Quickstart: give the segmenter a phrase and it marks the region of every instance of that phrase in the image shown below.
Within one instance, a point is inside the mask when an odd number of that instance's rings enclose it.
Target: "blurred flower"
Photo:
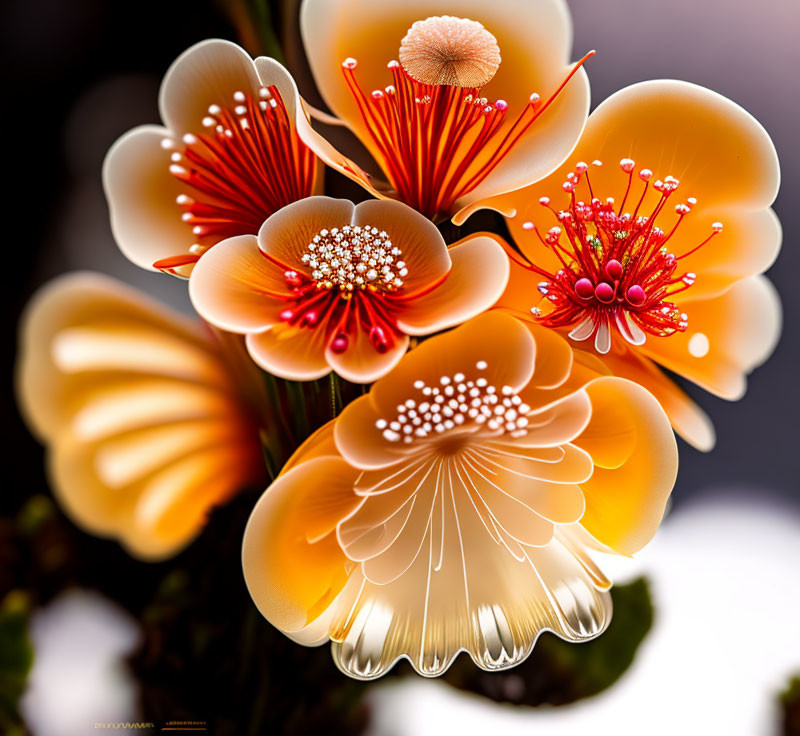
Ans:
[[[219,356],[215,341],[190,322],[115,280],[87,272],[57,278],[35,296],[23,317],[18,375],[18,398],[29,425],[49,450],[48,464],[53,490],[70,516],[82,527],[99,536],[117,537],[134,556],[155,560],[173,554],[190,542],[204,526],[208,512],[247,484],[262,482],[264,469],[256,427],[241,399],[231,371]]]
[[[508,278],[508,260],[503,250],[491,237],[471,236],[448,248],[436,227],[429,220],[400,202],[372,200],[360,204],[324,197],[312,197],[288,206],[265,221],[257,236],[239,236],[219,244],[195,269],[190,280],[190,294],[196,310],[208,321],[225,330],[247,334],[247,345],[252,358],[264,369],[280,377],[293,380],[317,379],[333,370],[349,381],[368,383],[387,373],[407,351],[410,335],[427,335],[456,325],[491,307],[503,292]]]
[[[186,277],[202,254],[223,238],[256,232],[265,218],[287,204],[313,194],[318,171],[316,159],[296,135],[295,118],[304,115],[295,84],[288,72],[276,61],[262,57],[254,62],[239,46],[223,40],[208,40],[191,47],[172,64],[162,83],[159,102],[165,126],[139,126],[121,137],[111,148],[104,163],[103,176],[114,235],[125,256],[141,267]]]
[[[779,186],[778,160],[772,142],[760,124],[739,106],[714,92],[682,81],[655,81],[633,85],[611,96],[593,112],[573,158],[581,161],[573,168],[566,164],[544,181],[493,200],[490,205],[515,214],[508,225],[527,262],[513,265],[509,288],[501,303],[517,314],[566,333],[575,344],[600,356],[613,373],[642,383],[661,401],[675,428],[687,441],[706,451],[715,444],[711,421],[655,364],[663,366],[725,399],[739,399],[746,390],[746,374],[764,361],[774,349],[780,330],[780,304],[771,284],[759,274],[771,265],[780,249],[781,227],[771,207]],[[688,196],[673,205],[678,189]]]
[[[306,143],[328,164],[360,184],[374,195],[397,198],[431,218],[451,217],[459,225],[484,198],[530,184],[557,168],[572,149],[586,121],[589,104],[589,84],[580,63],[571,70],[567,65],[571,42],[571,20],[564,0],[499,0],[489,3],[470,0],[393,2],[389,0],[304,0],[301,9],[301,31],[311,70],[324,100],[337,117],[333,122],[346,125],[370,153],[388,181],[374,179],[352,160],[335,150],[308,126],[298,131]],[[331,116],[316,115],[328,123]]]
[[[384,674],[400,656],[408,658],[419,673],[430,676],[444,672],[459,651],[466,650],[478,666],[489,671],[513,666],[529,654],[540,632],[550,630],[567,640],[580,641],[599,635],[610,620],[609,582],[592,560],[591,551],[631,554],[648,542],[658,526],[678,468],[675,442],[662,408],[643,388],[623,379],[601,375],[596,358],[575,352],[553,331],[525,324],[501,312],[491,312],[422,344],[299,450],[256,506],[244,534],[243,565],[250,592],[263,614],[290,637],[309,646],[332,640],[336,664],[350,676],[368,680]]]
[[[136,623],[127,613],[99,594],[81,590],[72,590],[61,594],[54,602],[34,614],[31,629],[35,653],[34,664],[21,705],[26,725],[34,736],[82,736],[91,730],[94,723],[111,722],[115,723],[136,722],[139,717],[137,702],[138,688],[135,679],[125,666],[124,659],[139,643],[141,633]]]

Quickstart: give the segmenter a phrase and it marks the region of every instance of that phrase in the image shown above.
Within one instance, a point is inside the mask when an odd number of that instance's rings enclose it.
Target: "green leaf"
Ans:
[[[3,733],[22,732],[22,723],[18,708],[19,700],[25,689],[28,675],[33,662],[33,648],[28,635],[28,628],[30,609],[30,603],[27,595],[20,591],[10,591],[0,605],[0,728]]]

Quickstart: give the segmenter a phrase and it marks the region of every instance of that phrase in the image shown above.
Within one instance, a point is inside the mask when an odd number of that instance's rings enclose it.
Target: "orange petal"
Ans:
[[[308,329],[279,324],[261,333],[251,333],[246,336],[246,344],[251,357],[264,370],[280,378],[298,381],[316,380],[328,374],[331,369],[326,360],[326,350],[324,329],[318,328]]]
[[[538,204],[539,197],[549,196],[556,211],[568,201],[560,186],[577,161],[602,160],[603,167],[590,167],[589,176],[596,196],[621,202],[629,179],[617,166],[622,158],[632,158],[638,168],[650,168],[656,179],[671,175],[681,180],[677,203],[687,196],[698,199],[682,228],[693,220],[707,236],[712,222],[731,220],[733,248],[729,251],[723,244],[724,234],[703,249],[704,257],[720,263],[732,257],[736,271],[769,264],[776,250],[775,225],[759,213],[773,202],[779,185],[778,161],[772,141],[759,123],[737,104],[707,89],[686,82],[659,80],[631,85],[608,98],[592,113],[580,142],[567,162],[554,174],[532,186],[492,200],[492,205],[501,211],[517,211],[509,226],[516,241],[531,260],[548,271],[556,262],[551,250],[542,246],[533,230],[523,230],[522,223],[532,220],[543,233],[556,223],[552,213]],[[679,231],[673,246],[677,255],[698,244],[695,230],[688,239]],[[659,194],[651,189],[641,209],[645,212],[651,211]],[[760,237],[749,243],[750,253],[745,253],[743,237],[756,232]],[[640,191],[641,183],[634,177],[634,192]]]
[[[574,484],[582,482],[590,477],[593,469],[593,464],[590,457],[585,452],[571,444],[554,447],[530,447],[516,444],[514,438],[506,438],[500,437],[481,446],[480,451],[475,453],[484,459],[485,464],[500,466],[507,462],[509,468],[521,476],[554,484]]]
[[[502,0],[493,3],[465,0],[454,2],[416,0],[400,3],[348,0],[333,7],[322,0],[306,0],[301,7],[301,31],[312,72],[322,95],[331,110],[348,125],[379,161],[380,154],[367,133],[354,99],[350,93],[341,70],[341,64],[348,57],[357,58],[357,79],[363,90],[382,89],[392,80],[385,64],[397,58],[402,37],[415,21],[438,15],[452,15],[479,21],[497,38],[503,60],[496,75],[481,91],[490,99],[504,99],[509,105],[507,129],[535,91],[544,99],[556,89],[567,74],[572,32],[569,15],[565,5],[557,0],[542,0],[533,8],[522,8],[517,0]],[[547,174],[560,164],[574,146],[585,122],[589,104],[588,80],[582,69],[552,105],[481,185],[457,203],[459,209],[491,195],[525,185]],[[357,165],[341,156],[329,163],[353,178],[367,184]],[[467,212],[459,214],[458,223],[466,219]],[[373,193],[382,191],[379,185],[372,189]],[[309,139],[306,143],[314,149],[314,142]]]
[[[534,408],[528,415],[529,423],[523,436],[514,439],[514,444],[524,447],[556,447],[572,441],[586,427],[591,415],[591,403],[584,391],[576,391],[560,399],[557,393],[552,394],[552,403],[540,408],[534,404],[530,404]],[[536,391],[533,395],[544,399],[551,398],[549,392]],[[529,404],[528,393],[524,391],[519,395]]]
[[[411,335],[424,335],[440,331],[461,323],[491,307],[504,291],[509,269],[508,260],[502,248],[491,238],[480,236],[470,236],[450,247],[449,254],[452,260],[452,268],[442,284],[430,292],[405,304],[396,321],[402,331]],[[409,259],[409,267],[413,265]]]
[[[425,380],[428,385],[438,385],[441,376],[452,376],[460,372],[477,374],[476,368],[479,361],[488,363],[480,374],[499,390],[506,385],[517,389],[527,384],[533,372],[535,344],[526,328],[515,319],[498,311],[493,311],[478,316],[456,329],[426,341],[410,352],[389,376],[375,384],[370,395],[376,409],[392,413],[397,404],[414,395],[413,383],[418,380]]]
[[[761,275],[740,280],[723,294],[713,299],[681,302],[681,307],[688,316],[689,327],[686,331],[661,339],[650,339],[639,349],[643,354],[717,395],[730,400],[740,399],[746,391],[746,375],[766,360],[776,346],[781,327],[781,308],[779,299],[772,284]]]
[[[409,454],[405,448],[385,440],[380,430],[376,427],[376,423],[381,417],[371,397],[372,393],[359,398],[347,405],[337,420],[334,432],[335,441],[338,449],[352,466],[366,470],[392,465]],[[380,380],[391,380],[392,374]]]
[[[548,411],[563,399],[570,397],[581,389],[589,382],[603,375],[611,375],[612,371],[594,355],[583,351],[570,349],[572,358],[566,379],[557,384],[541,386],[537,385],[536,376],[522,392],[521,396],[531,407],[548,407]],[[560,346],[559,342],[551,340],[541,346],[539,342],[540,331],[560,338],[554,331],[527,323],[528,328],[537,339],[537,361],[540,353],[555,345]]]
[[[388,373],[400,360],[408,349],[409,339],[407,335],[393,335],[393,345],[383,354],[374,348],[367,333],[359,325],[353,332],[348,348],[342,353],[336,353],[328,346],[325,353],[325,357],[328,364],[337,374],[346,380],[356,383],[372,383]]]
[[[287,461],[282,468],[279,475],[284,474],[300,463],[317,457],[338,455],[333,436],[334,421],[330,421],[314,432],[311,436],[306,439]]]
[[[387,232],[394,245],[402,250],[402,256],[397,257],[406,262],[409,273],[404,279],[403,297],[410,297],[419,291],[427,288],[443,279],[447,274],[451,266],[450,260],[452,252],[448,253],[448,249],[438,229],[430,220],[406,205],[399,202],[384,200],[368,200],[357,205],[352,225],[371,225]]]
[[[18,369],[18,395],[25,417],[49,447],[49,469],[54,492],[72,518],[91,533],[118,538],[137,557],[156,560],[176,553],[202,531],[209,509],[227,499],[244,485],[260,481],[264,471],[256,430],[214,345],[193,324],[116,281],[91,274],[75,274],[53,281],[34,298],[23,319],[21,353]]]
[[[552,389],[563,385],[573,371],[573,352],[567,341],[554,331],[534,324],[526,323],[526,325],[533,336],[536,343],[536,356],[534,374],[529,386],[544,389]]]
[[[769,208],[758,210],[739,210],[734,205],[726,209],[699,212],[693,211],[683,222],[671,242],[676,253],[687,252],[707,238],[711,231],[711,222],[723,221],[724,229],[707,244],[681,261],[680,273],[693,272],[698,276],[691,288],[674,296],[673,302],[682,306],[686,300],[706,299],[721,294],[737,281],[767,270],[774,262],[780,250],[782,238],[781,225],[774,211]]]
[[[301,259],[314,235],[318,234],[321,230],[351,224],[355,207],[349,200],[318,196],[303,199],[284,207],[269,217],[264,223],[259,231],[258,238],[259,247],[268,255],[286,267],[309,274],[309,269],[303,264]]]
[[[107,154],[103,166],[103,183],[110,210],[112,230],[116,241],[125,256],[140,267],[155,271],[153,263],[159,260],[188,253],[189,247],[197,240],[191,229],[181,220],[181,210],[175,200],[186,186],[169,172],[170,152],[162,147],[162,141],[172,139],[172,134],[165,128],[149,125],[135,128],[117,140]]]
[[[614,375],[630,380],[643,386],[658,400],[666,413],[674,429],[684,440],[701,451],[711,451],[716,441],[714,428],[710,419],[700,407],[650,360],[635,351],[625,348],[620,351],[613,350],[604,357],[604,362]],[[576,355],[583,354],[583,351],[576,351]]]
[[[252,95],[258,95],[260,84],[252,58],[239,46],[226,40],[210,39],[195,44],[180,55],[169,68],[162,82],[159,98],[159,107],[162,118],[170,129],[177,135],[201,129],[203,119],[208,113],[209,105],[232,105],[234,92],[240,91]]]
[[[633,554],[650,540],[658,527],[677,475],[678,459],[676,443],[663,410],[654,397],[643,388],[629,381],[612,377],[603,377],[592,382],[585,387],[592,403],[592,419],[583,434],[574,441],[592,456],[596,466],[593,476],[581,485],[586,499],[586,510],[581,523],[594,538],[622,554]]]
[[[333,457],[319,457],[307,462],[302,462],[273,482],[255,506],[245,531],[242,556],[245,578],[249,591],[260,611],[268,620],[287,634],[305,644],[320,644],[328,638],[327,629],[318,635],[313,625],[335,601],[354,567],[340,549],[334,534],[319,535],[321,527],[331,528],[362,501],[351,490],[357,474],[343,460]]]
[[[289,298],[291,294],[284,276],[284,269],[267,259],[260,250],[256,235],[241,235],[222,241],[212,248],[196,265],[190,278],[189,293],[194,307],[204,319],[222,329],[238,333],[244,333],[262,330],[280,322],[280,312],[286,307],[286,303],[281,297]]]

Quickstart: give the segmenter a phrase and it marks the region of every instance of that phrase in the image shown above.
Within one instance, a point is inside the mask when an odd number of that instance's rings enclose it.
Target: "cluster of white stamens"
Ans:
[[[208,107],[208,114],[202,120],[203,127],[210,129],[219,135],[230,139],[235,135],[230,126],[231,118],[222,113],[232,111],[242,129],[246,129],[252,125],[250,108],[246,105],[247,97],[243,91],[236,91],[233,96],[234,104],[231,108],[224,108],[217,104],[213,104]],[[187,164],[182,153],[175,150],[171,155],[170,172],[177,175],[187,174]],[[258,105],[261,111],[265,111],[270,107],[276,107],[277,103],[269,89],[263,86],[259,90],[259,100]],[[189,147],[199,142],[197,136],[191,133],[185,133],[182,138],[182,142]],[[169,138],[163,138],[161,144],[165,150],[175,149],[175,141]],[[192,199],[187,195],[183,194],[178,197],[178,204],[183,204]]]
[[[241,127],[245,129],[251,124],[250,115],[250,110],[246,104],[247,97],[243,91],[236,91],[233,96],[234,104],[232,109]],[[220,119],[222,109],[219,105],[213,104],[208,108],[208,115],[202,119],[203,127],[212,128],[218,133],[222,133],[229,137],[233,135],[232,131],[224,125]],[[259,108],[265,112],[269,106],[273,107],[277,105],[270,90],[263,86],[259,90]]]
[[[410,398],[398,406],[396,416],[391,419],[379,418],[375,425],[387,441],[410,444],[415,439],[424,439],[433,434],[442,434],[459,426],[471,423],[486,426],[491,432],[506,433],[516,437],[526,434],[529,421],[527,415],[531,410],[510,386],[504,386],[499,390],[488,382],[486,378],[467,379],[464,373],[457,373],[453,376],[442,376],[439,380],[439,385],[429,386],[422,380],[415,381],[414,386],[421,394],[419,400]],[[487,363],[480,360],[476,365],[478,371],[486,371]]]
[[[403,279],[408,273],[400,248],[394,246],[387,233],[369,225],[359,226],[346,225],[340,228],[324,229],[313,237],[301,259],[312,271],[312,278],[326,288],[338,287],[349,291],[373,286],[385,291],[396,291],[403,286]]]

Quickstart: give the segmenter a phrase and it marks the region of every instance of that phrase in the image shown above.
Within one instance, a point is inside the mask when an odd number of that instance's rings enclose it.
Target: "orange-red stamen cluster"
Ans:
[[[534,93],[510,126],[503,126],[509,105],[501,99],[492,103],[482,96],[479,88],[424,84],[409,76],[397,60],[387,64],[392,76],[392,84],[367,96],[359,85],[355,73],[357,61],[351,58],[343,62],[343,73],[371,139],[378,153],[383,170],[401,200],[431,218],[449,215],[456,200],[475,189],[494,169],[552,102],[590,54],[577,64],[552,96],[545,103]]]
[[[234,93],[232,106],[211,105],[202,121],[205,133],[183,135],[183,151],[173,151],[169,169],[172,175],[187,185],[187,192],[178,196],[177,202],[182,211],[181,217],[197,238],[188,255],[164,260],[153,265],[169,270],[199,258],[201,254],[216,242],[236,235],[256,233],[266,218],[286,205],[309,196],[313,190],[317,159],[299,138],[278,89],[272,87],[262,87],[257,98],[239,91]],[[175,149],[174,141],[165,138],[164,148]]]
[[[701,243],[677,257],[666,246],[696,201],[693,197],[673,208],[678,218],[666,232],[655,224],[680,182],[672,176],[652,182],[653,171],[640,169],[637,176],[644,186],[638,196],[632,197],[635,162],[624,158],[619,166],[628,178],[625,194],[618,208],[611,197],[603,201],[593,195],[587,164],[580,162],[561,187],[570,197],[568,208],[558,211],[552,208],[548,197],[540,198],[540,204],[551,210],[559,223],[542,236],[531,221],[523,224],[524,229],[536,231],[542,243],[556,255],[562,267],[554,274],[528,263],[528,268],[547,279],[539,283],[539,291],[552,307],[544,316],[537,306],[530,311],[546,326],[557,328],[573,327],[569,336],[578,342],[594,337],[595,348],[602,353],[609,352],[614,327],[630,344],[642,345],[648,335],[665,336],[687,329],[687,317],[670,298],[691,287],[697,276],[690,272],[677,275],[680,260],[696,251],[723,229],[721,223],[713,223],[711,234]],[[650,187],[661,195],[649,214],[639,214]],[[582,179],[586,184],[589,201],[578,200],[575,192]],[[634,205],[633,212],[624,212],[628,202]]]
[[[329,349],[336,354],[344,353],[363,330],[376,352],[385,353],[394,346],[400,333],[396,323],[396,316],[404,301],[417,295],[405,295],[403,279],[408,273],[401,251],[389,238],[387,233],[369,225],[357,226],[346,225],[322,230],[313,237],[301,259],[304,268],[292,268],[287,264],[281,264],[291,296],[279,295],[288,305],[280,316],[285,323],[294,327],[319,329],[324,331]],[[310,276],[303,271],[310,270]]]

